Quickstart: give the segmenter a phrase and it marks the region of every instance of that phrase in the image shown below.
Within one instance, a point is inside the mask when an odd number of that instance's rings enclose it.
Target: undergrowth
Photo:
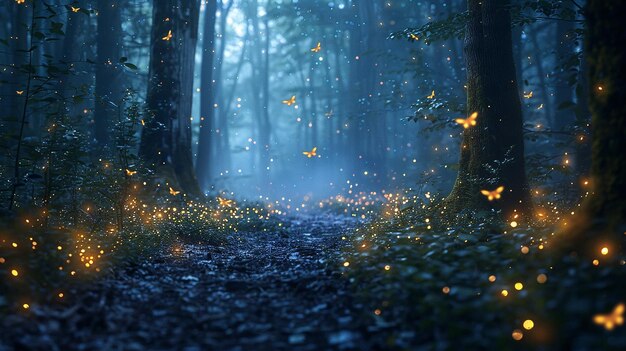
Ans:
[[[385,208],[382,218],[356,230],[353,244],[346,254],[342,268],[352,283],[359,300],[366,306],[363,317],[389,337],[378,341],[381,347],[402,350],[488,350],[530,350],[616,350],[626,348],[626,335],[622,326],[605,323],[612,318],[618,323],[620,318],[605,316],[604,322],[594,318],[611,313],[625,299],[626,283],[626,269],[624,255],[598,243],[597,259],[589,260],[573,254],[560,253],[552,244],[568,239],[566,232],[550,222],[523,227],[515,223],[485,224],[479,214],[456,225],[446,221],[435,206],[412,200],[412,205]]]

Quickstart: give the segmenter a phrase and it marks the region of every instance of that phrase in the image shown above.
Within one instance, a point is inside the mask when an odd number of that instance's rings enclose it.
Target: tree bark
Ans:
[[[120,41],[122,36],[121,5],[120,3],[113,5],[109,0],[98,0],[98,10],[97,23],[98,27],[97,42],[97,54],[98,60],[96,68],[95,100],[94,123],[94,136],[100,148],[109,144],[110,116],[114,115],[117,111],[116,105],[120,103],[122,95],[121,82],[120,83],[121,73],[118,62],[121,56],[121,45]]]
[[[477,125],[464,130],[458,175],[452,191],[445,201],[449,213],[457,213],[464,209],[486,210],[495,208],[503,211],[502,216],[509,216],[516,212],[524,216],[529,216],[532,208],[525,170],[521,106],[512,51],[511,30],[511,20],[507,1],[493,0],[468,0],[469,18],[465,40],[465,56],[467,67],[467,95],[468,115],[478,111]],[[492,190],[500,186],[506,187],[500,199],[490,203],[480,190]]]
[[[568,81],[567,76],[571,73],[562,71],[557,76],[557,82],[555,92],[555,118],[553,128],[557,130],[564,130],[572,125],[575,121],[575,114],[573,110],[569,109],[558,109],[559,105],[565,102],[574,102],[574,93],[573,88]],[[555,38],[557,61],[564,62],[575,54],[572,38],[574,34],[575,26],[573,22],[561,20],[563,21],[557,21]],[[573,7],[570,1],[565,1],[562,5],[569,8]]]
[[[626,227],[626,158],[623,153],[626,148],[626,91],[623,86],[626,82],[626,49],[623,44],[626,40],[626,33],[623,29],[623,14],[626,10],[626,2],[617,1],[588,0],[586,9],[587,23],[586,49],[589,72],[590,107],[592,115],[592,164],[591,173],[592,193],[585,205],[583,214],[580,219],[580,225],[574,229],[585,236],[589,240],[599,240],[598,245],[603,240],[596,235],[605,236],[607,240],[623,248],[626,242],[624,232]],[[578,247],[598,249],[593,245],[583,245]]]
[[[148,111],[141,137],[140,152],[141,158],[190,196],[200,196],[201,194],[194,171],[191,147],[191,113],[193,86],[194,60],[197,35],[200,0],[160,0],[153,3],[153,22],[151,34],[151,51],[147,103]],[[170,30],[172,34],[171,40],[164,40]]]
[[[202,68],[201,77],[200,128],[198,146],[198,154],[196,162],[196,169],[197,175],[201,189],[206,191],[211,178],[211,156],[213,151],[214,139],[213,141],[215,116],[215,90],[216,84],[213,83],[214,58],[215,42],[215,31],[216,11],[217,5],[216,0],[210,0],[206,3],[203,36]]]

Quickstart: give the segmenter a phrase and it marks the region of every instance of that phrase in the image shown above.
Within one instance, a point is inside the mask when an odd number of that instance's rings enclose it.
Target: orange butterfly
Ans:
[[[504,186],[499,186],[499,187],[492,191],[486,190],[481,190],[481,194],[485,195],[488,199],[489,201],[496,200],[501,198],[501,193],[503,192],[504,188]]]
[[[169,30],[167,35],[161,38],[163,39],[161,40],[168,41],[173,37],[173,35],[171,30]]]
[[[171,187],[169,187],[169,191],[171,195],[175,196],[179,194],[180,192],[181,191],[176,191]]]
[[[145,126],[145,121],[143,119],[139,122],[141,122],[142,126]]]
[[[625,309],[624,303],[619,303],[610,313],[606,314],[598,314],[593,317],[594,324],[602,325],[607,330],[611,330],[618,326],[623,324],[624,322],[623,314]]]
[[[321,44],[322,43],[318,42],[316,47],[315,47],[310,50],[312,52],[316,52],[314,53],[320,52],[321,48]]]
[[[296,97],[295,95],[293,96],[289,99],[287,100],[283,100],[282,103],[288,105],[286,106],[290,106],[296,103]]]
[[[26,1],[24,0],[16,0],[16,3],[18,4],[22,4]]]
[[[412,33],[411,34],[410,32],[409,37],[415,41],[418,41],[419,39],[420,38],[416,35]]]
[[[22,90],[18,90],[20,91],[16,91],[16,93],[19,95],[21,95],[25,92]]]
[[[462,125],[466,129],[471,128],[469,127],[474,126],[477,124],[476,120],[478,115],[478,112],[473,112],[469,117],[465,119],[459,118],[455,119],[455,122]]]
[[[303,152],[304,155],[308,157],[306,158],[311,158],[317,156],[317,147],[314,147],[310,152],[308,151]]]
[[[222,207],[231,207],[233,200],[223,198],[219,197],[217,197],[217,198],[219,202],[219,206]]]
[[[525,92],[523,95],[523,97],[527,99],[529,99],[533,97],[533,91],[530,91],[530,92],[526,94]]]
[[[72,12],[77,13],[80,9],[81,8],[76,8],[72,6],[70,6],[72,11]]]
[[[426,97],[429,99],[433,99],[435,96],[435,92],[433,89],[431,93],[429,96]]]
[[[132,171],[128,169],[125,170],[127,175],[130,176],[132,176],[138,172],[136,171]]]

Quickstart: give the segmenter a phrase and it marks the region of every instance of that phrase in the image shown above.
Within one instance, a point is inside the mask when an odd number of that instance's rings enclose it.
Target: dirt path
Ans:
[[[178,253],[166,254],[152,261],[126,269],[102,281],[76,298],[76,303],[66,309],[33,309],[30,319],[11,317],[1,323],[11,331],[0,338],[9,345],[7,349],[20,348],[55,350],[83,349],[88,350],[156,350],[165,349],[188,350],[292,350],[367,349],[362,332],[358,330],[355,313],[360,309],[353,304],[346,281],[337,270],[339,253],[343,244],[341,237],[355,223],[347,217],[300,217],[293,219],[288,233],[255,233],[232,236],[228,245],[221,247],[187,245]]]

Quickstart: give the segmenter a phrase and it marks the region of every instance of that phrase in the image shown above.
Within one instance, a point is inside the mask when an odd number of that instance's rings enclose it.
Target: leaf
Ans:
[[[132,70],[137,70],[138,68],[137,66],[131,63],[126,63],[128,62],[124,63],[125,66]]]

